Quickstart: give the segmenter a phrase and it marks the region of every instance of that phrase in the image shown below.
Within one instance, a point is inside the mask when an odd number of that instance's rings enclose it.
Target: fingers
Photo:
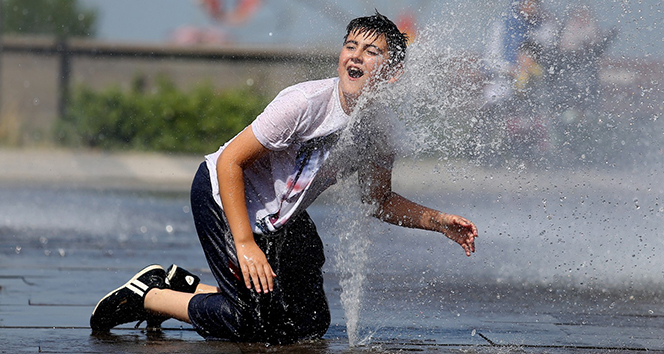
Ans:
[[[472,235],[468,237],[459,242],[468,257],[472,255],[471,254],[475,252],[474,240],[472,236]]]
[[[268,278],[266,274],[266,267],[269,268],[269,265],[265,266],[261,266],[260,265],[251,268],[256,270],[252,275],[252,280],[254,284],[255,291],[259,293],[263,292],[266,293],[272,290],[268,286]]]
[[[478,232],[476,227],[473,223],[468,220],[464,218],[459,218],[458,225],[462,227],[459,231],[463,236],[463,240],[461,244],[465,251],[467,256],[469,256],[475,252],[475,245],[474,241],[478,236]]]
[[[254,288],[257,293],[267,293],[274,290],[274,285],[273,278],[276,276],[262,250],[253,242],[251,243],[241,243],[236,245],[237,253],[237,257],[245,285],[249,289]]]
[[[275,275],[274,274],[269,264],[264,265],[264,275],[265,273],[264,282],[262,279],[262,285],[265,292],[270,292],[274,290],[274,284],[273,279]]]
[[[251,285],[250,270],[249,272],[250,265],[247,263],[248,259],[245,255],[245,261],[240,261],[240,268],[242,272],[243,278],[247,289],[251,289]]]
[[[475,225],[467,219],[460,217],[456,217],[452,222],[457,226],[456,230],[456,234],[454,238],[461,245],[465,252],[467,256],[471,256],[471,254],[475,252],[475,238],[477,238],[477,229]]]
[[[467,246],[468,248],[466,252],[467,256],[470,256],[470,253],[474,253],[475,251],[475,238],[477,238],[477,231],[474,225],[471,223],[472,227],[471,230],[467,236],[466,240]]]
[[[254,285],[255,289],[255,291],[260,293],[261,292],[260,279],[259,270],[253,262],[249,265],[249,271],[251,279],[251,281]]]
[[[468,245],[464,244],[462,246],[464,249],[467,256],[470,257],[471,255],[470,247]]]
[[[478,238],[478,231],[476,226],[474,225],[476,224],[470,223],[471,227],[471,231],[474,238]]]
[[[252,258],[246,258],[241,267],[245,284],[249,290],[251,289],[253,284],[256,292],[260,293],[262,292],[267,293],[274,290],[274,283],[273,279],[276,275],[271,268],[271,266],[266,262],[262,265],[254,262]]]
[[[468,237],[466,241],[466,248],[465,246],[466,251],[466,255],[469,256],[470,256],[472,252],[473,254],[475,251],[474,237],[472,235]]]

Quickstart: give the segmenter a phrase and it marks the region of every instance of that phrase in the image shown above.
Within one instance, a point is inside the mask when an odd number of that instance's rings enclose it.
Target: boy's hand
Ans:
[[[468,257],[475,251],[475,247],[474,240],[478,237],[476,226],[468,220],[459,216],[450,214],[440,213],[437,221],[441,224],[443,232],[447,237],[461,245],[465,252]]]
[[[242,272],[243,278],[248,289],[251,289],[252,282],[257,293],[263,292],[266,293],[273,291],[273,279],[276,275],[268,262],[264,253],[255,242],[247,242],[236,244],[237,255],[240,268]]]

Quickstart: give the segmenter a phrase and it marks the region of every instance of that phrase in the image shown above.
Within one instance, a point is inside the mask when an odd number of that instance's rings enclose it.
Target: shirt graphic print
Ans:
[[[335,145],[339,138],[339,133],[334,133],[327,136],[313,139],[302,144],[298,152],[294,171],[288,178],[285,191],[279,198],[279,206],[277,211],[257,221],[256,225],[264,234],[268,234],[272,233],[287,223],[291,216],[297,211],[299,206],[303,199],[301,196],[309,187],[312,183],[315,177],[329,156],[331,150]],[[333,180],[329,182],[333,185]]]

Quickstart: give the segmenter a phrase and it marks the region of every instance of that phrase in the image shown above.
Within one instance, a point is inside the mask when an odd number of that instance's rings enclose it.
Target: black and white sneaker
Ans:
[[[107,331],[118,325],[130,322],[148,320],[148,325],[154,324],[154,315],[148,314],[144,307],[144,300],[145,296],[150,289],[156,288],[163,289],[167,287],[165,280],[166,278],[166,273],[161,265],[150,265],[139,272],[126,283],[120,287],[110,292],[99,301],[92,313],[90,320],[90,325],[93,331]],[[162,319],[159,324],[164,321]]]
[[[195,293],[197,287],[200,282],[200,278],[192,273],[174,264],[168,268],[167,272],[166,283],[171,290],[188,293]]]

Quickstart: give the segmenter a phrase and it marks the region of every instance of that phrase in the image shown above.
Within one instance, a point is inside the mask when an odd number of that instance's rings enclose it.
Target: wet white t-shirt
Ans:
[[[366,154],[374,155],[373,160],[387,168],[391,168],[393,154],[387,133],[379,132],[390,124],[370,124],[371,128],[347,129],[352,118],[342,110],[339,98],[338,78],[305,82],[283,89],[247,129],[251,129],[260,143],[270,151],[267,155],[256,161],[244,171],[247,207],[250,220],[254,223],[254,232],[261,234],[271,233],[287,223],[290,218],[308,207],[326,188],[335,183],[338,177],[355,171]],[[206,156],[214,198],[221,207],[216,169],[216,161],[230,140],[216,152]],[[384,120],[392,117],[374,117],[387,113],[372,111],[373,118]],[[368,138],[358,137],[357,131],[367,131]],[[375,142],[378,136],[381,142]],[[345,140],[354,140],[350,144]]]

